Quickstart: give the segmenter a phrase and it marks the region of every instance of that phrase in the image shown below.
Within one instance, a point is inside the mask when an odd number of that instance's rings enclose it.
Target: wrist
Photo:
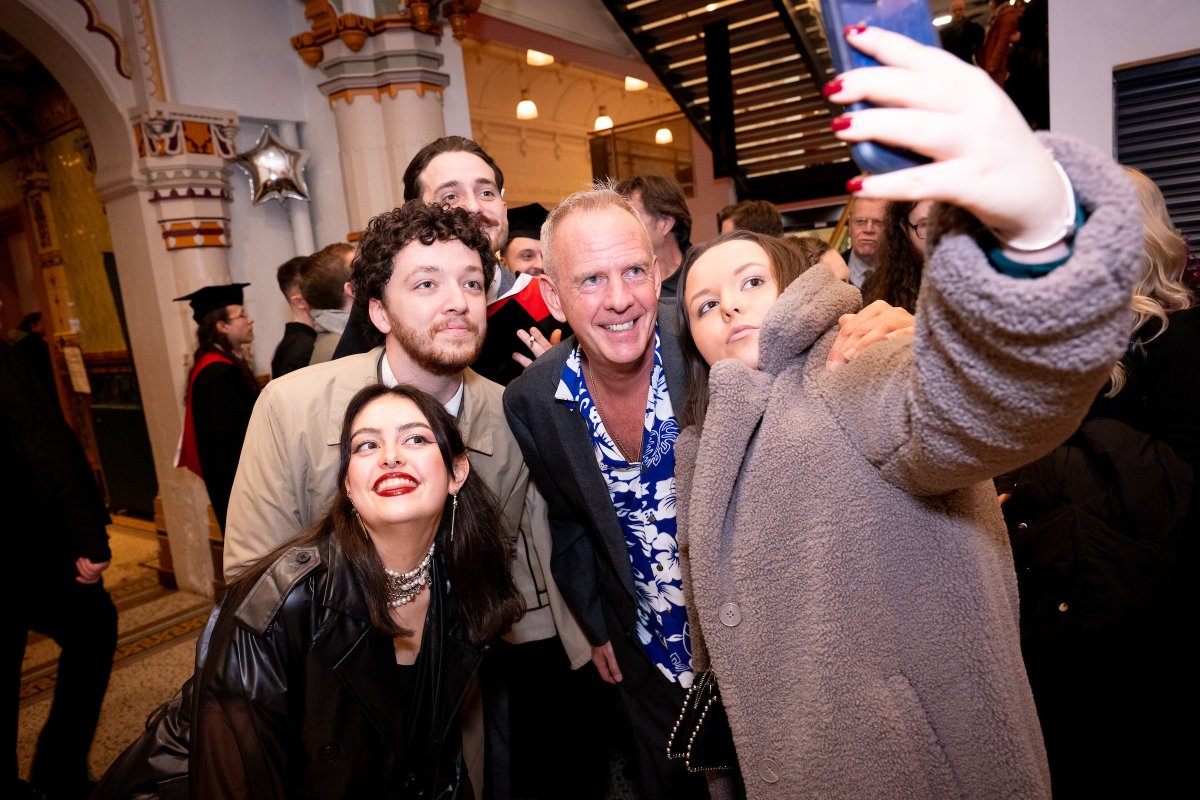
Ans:
[[[1036,231],[1032,234],[1022,233],[1011,237],[995,229],[989,229],[999,244],[1001,251],[1007,257],[1019,263],[1038,263],[1057,258],[1069,250],[1070,243],[1080,222],[1080,211],[1070,180],[1065,171],[1057,161],[1053,159],[1052,163],[1062,182],[1065,190],[1065,208],[1060,211],[1057,225],[1048,233]]]

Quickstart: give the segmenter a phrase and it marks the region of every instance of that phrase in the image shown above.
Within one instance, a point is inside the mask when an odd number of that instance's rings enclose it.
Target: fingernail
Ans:
[[[852,118],[848,115],[842,115],[835,118],[831,121],[831,129],[835,132],[847,129],[851,126]]]
[[[834,79],[825,84],[822,90],[824,96],[829,97],[842,91],[843,87],[843,83],[841,79]]]
[[[843,362],[834,360],[827,362],[827,369],[830,371],[835,371],[841,367]]]
[[[844,34],[848,37],[865,32],[867,28],[866,24],[862,22],[847,26],[844,29]]]
[[[863,178],[857,176],[848,180],[846,184],[846,188],[849,193],[855,193],[861,190],[863,185]]]

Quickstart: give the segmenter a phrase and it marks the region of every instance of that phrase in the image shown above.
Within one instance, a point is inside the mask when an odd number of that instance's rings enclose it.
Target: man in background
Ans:
[[[299,273],[307,261],[307,256],[296,256],[283,263],[277,270],[277,280],[280,290],[289,304],[290,319],[285,325],[284,335],[275,350],[271,363],[271,377],[275,378],[308,365],[311,358],[316,336],[315,325],[308,306],[299,290]]]
[[[351,262],[354,256],[354,246],[344,242],[337,242],[323,248],[312,255],[299,273],[299,288],[304,301],[309,308],[313,320],[316,337],[309,363],[314,364],[330,360],[346,326],[353,300],[353,296],[350,288]]]
[[[543,273],[543,259],[540,238],[540,228],[548,213],[546,208],[536,203],[508,209],[509,230],[507,239],[500,249],[500,261],[505,268],[516,274],[525,274],[535,277]]]
[[[744,200],[738,203],[727,206],[718,214],[719,232],[723,234],[737,230],[747,230],[771,236],[781,236],[784,231],[782,218],[777,208],[770,202],[763,200]]]
[[[647,173],[622,182],[615,189],[631,202],[649,235],[661,278],[661,298],[675,298],[683,256],[691,246],[690,237],[692,221],[682,188],[675,180]]]
[[[855,197],[851,202],[849,217],[849,226],[851,245],[849,249],[841,254],[850,269],[851,284],[861,289],[867,277],[876,265],[877,255],[883,228],[886,200]]]
[[[81,446],[23,357],[10,345],[0,341],[0,506],[4,511],[11,568],[6,582],[12,598],[4,616],[4,646],[9,689],[2,729],[11,797],[28,798],[87,798],[93,786],[88,773],[88,757],[108,683],[117,641],[117,612],[100,576],[112,563],[106,526],[111,521]],[[22,663],[30,630],[49,636],[61,647],[53,701],[34,753],[29,784],[18,779],[16,758]]]
[[[984,42],[984,30],[982,26],[967,18],[965,0],[952,0],[949,10],[952,20],[938,30],[943,49],[952,53],[967,63],[974,64],[975,55]]]

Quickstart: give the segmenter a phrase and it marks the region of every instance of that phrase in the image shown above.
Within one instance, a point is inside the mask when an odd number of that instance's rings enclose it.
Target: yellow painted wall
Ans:
[[[125,347],[113,297],[104,268],[102,252],[112,251],[110,230],[104,208],[96,193],[93,174],[88,168],[85,149],[86,133],[79,127],[45,143],[40,150],[50,179],[50,193],[70,299],[74,302],[73,315],[79,320],[81,346],[85,352],[124,351]]]

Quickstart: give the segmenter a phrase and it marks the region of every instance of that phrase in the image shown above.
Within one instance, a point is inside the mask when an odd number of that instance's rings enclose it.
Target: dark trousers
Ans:
[[[499,710],[493,703],[489,709],[508,720],[497,725],[494,733],[507,738],[501,748],[493,748],[493,752],[507,752],[507,787],[492,795],[522,800],[553,800],[558,798],[601,799],[607,796],[615,714],[613,689],[602,682],[591,663],[572,671],[558,636],[547,640],[494,648],[491,654],[493,675],[504,682],[505,700]]]
[[[667,739],[678,718],[686,692],[679,684],[669,681],[645,654],[634,635],[623,640],[614,638],[612,645],[624,678],[618,685],[618,701],[630,728],[631,739],[628,749],[638,771],[638,782],[643,800],[705,800],[709,797],[706,777],[701,773],[689,773],[681,760],[669,760],[666,755]]]
[[[61,649],[53,698],[49,715],[39,737],[30,774],[31,783],[46,792],[70,796],[88,782],[88,757],[111,671],[117,639],[117,612],[103,583],[84,585],[69,577],[38,575],[18,579],[14,601],[4,616],[4,645],[9,673],[9,700],[5,703],[4,744],[10,780],[17,779],[16,751],[22,663],[29,631],[36,631],[53,639]],[[17,572],[29,566],[18,565]]]

